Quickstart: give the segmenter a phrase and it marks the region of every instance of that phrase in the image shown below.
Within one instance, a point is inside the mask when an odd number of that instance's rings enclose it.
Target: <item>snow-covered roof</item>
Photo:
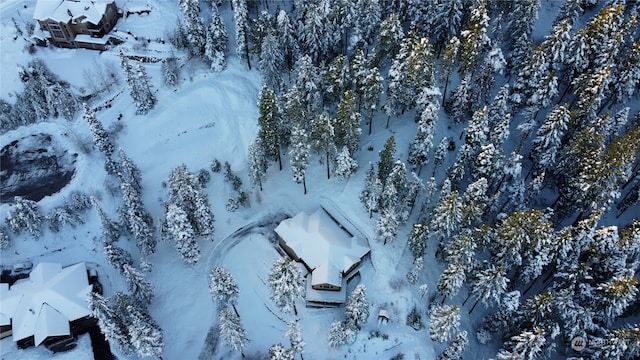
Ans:
[[[346,302],[346,286],[342,286],[339,291],[335,291],[319,290],[313,288],[311,282],[307,281],[306,284],[305,300],[309,303],[330,304],[342,304]]]
[[[61,22],[67,22],[71,21],[78,22],[88,22],[94,24],[98,24],[102,18],[106,11],[108,4],[115,2],[113,0],[38,0],[34,12],[33,19],[40,20],[50,19]]]
[[[275,230],[285,243],[291,249],[313,270],[311,284],[318,284],[327,283],[341,286],[341,281],[336,274],[340,274],[348,270],[362,259],[370,250],[365,239],[354,236],[342,227],[321,207],[312,213],[301,212],[292,218],[286,219],[279,224]]]
[[[28,279],[20,280],[10,287],[0,286],[0,311],[3,324],[7,318],[11,318],[13,340],[17,341],[33,335],[36,347],[49,336],[65,335],[69,334],[69,322],[87,316],[90,312],[87,301],[92,288],[88,281],[85,263],[80,263],[64,268],[60,264],[40,263],[32,271]]]

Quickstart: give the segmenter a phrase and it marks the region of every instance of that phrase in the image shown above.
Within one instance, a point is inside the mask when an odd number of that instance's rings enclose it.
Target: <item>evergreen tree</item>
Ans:
[[[397,12],[393,12],[380,23],[379,40],[376,48],[375,59],[376,59],[375,63],[381,63],[389,59],[393,59],[400,49],[401,42],[404,37],[404,31]]]
[[[285,333],[285,337],[289,337],[291,346],[292,356],[299,353],[302,357],[303,349],[306,344],[303,340],[301,335],[301,331],[300,324],[298,320],[290,321],[289,320],[287,330]]]
[[[213,268],[210,274],[209,285],[209,290],[213,298],[220,300],[223,305],[231,304],[235,308],[235,304],[237,303],[239,292],[238,286],[235,278],[223,267],[218,266]]]
[[[281,122],[281,114],[277,102],[275,92],[265,84],[260,91],[258,103],[259,116],[258,121],[260,126],[260,130],[258,135],[261,139],[261,143],[264,149],[265,155],[272,160],[278,161],[280,169],[282,171],[282,164],[280,150],[281,141],[279,135],[279,125]]]
[[[400,217],[397,213],[397,210],[393,207],[389,208],[384,208],[381,215],[376,223],[375,232],[377,240],[382,240],[385,245],[389,241],[393,241],[397,236],[398,232],[398,228],[400,224]]]
[[[184,17],[185,29],[185,34],[190,46],[190,50],[194,53],[200,55],[205,53],[205,48],[207,41],[207,31],[201,17],[199,16],[200,8],[198,0],[180,0],[179,4]],[[216,11],[217,7],[212,7],[214,11]]]
[[[462,356],[469,342],[468,338],[467,331],[462,331],[456,335],[453,339],[451,343],[437,359],[438,360],[460,360],[463,358]]]
[[[18,196],[14,197],[14,205],[6,214],[5,221],[9,229],[15,233],[19,233],[26,231],[36,239],[41,236],[41,231],[40,227],[44,219],[44,217],[37,203],[34,201]]]
[[[356,36],[365,42],[366,46],[370,46],[374,44],[375,35],[381,24],[382,11],[382,7],[379,0],[373,0],[369,1],[365,0],[358,0],[356,3],[356,11],[354,19]],[[351,1],[347,1],[347,6],[351,5]]]
[[[305,195],[307,192],[305,177],[308,161],[310,146],[308,142],[308,135],[304,128],[297,124],[292,128],[289,152],[290,163],[294,181],[297,183],[303,183]]]
[[[607,66],[596,72],[589,72],[575,78],[571,85],[576,86],[577,102],[574,104],[577,112],[577,119],[580,119],[587,124],[593,124],[596,120],[597,116],[597,112],[606,96],[609,84],[613,80],[611,74],[612,66]]]
[[[334,158],[337,151],[335,141],[335,120],[329,115],[327,111],[324,111],[314,118],[312,122],[311,140],[312,140],[315,151],[318,155],[323,156],[326,163],[327,173],[327,178],[330,179],[330,161]]]
[[[453,71],[456,64],[458,60],[460,48],[460,41],[457,36],[453,36],[448,42],[444,48],[442,58],[440,70],[440,81],[444,83],[442,106],[446,106],[446,102],[447,88],[448,90],[450,76]]]
[[[367,298],[367,294],[365,286],[363,284],[359,284],[349,296],[345,305],[345,312],[347,324],[360,328],[361,325],[366,322],[369,316],[370,308],[370,304]]]
[[[183,261],[187,264],[192,265],[198,262],[200,258],[200,248],[195,238],[196,234],[189,220],[186,212],[180,207],[174,204],[169,204],[166,209],[165,216],[165,223],[168,234],[175,243],[175,245]]]
[[[337,177],[342,178],[348,178],[357,170],[358,164],[356,160],[351,157],[349,150],[345,144],[342,149],[338,154],[336,158],[335,172]]]
[[[383,149],[379,152],[378,171],[378,177],[383,184],[384,185],[392,169],[394,161],[395,153],[395,139],[393,135],[387,139]]]
[[[83,106],[84,113],[83,118],[86,120],[93,135],[94,143],[100,152],[101,152],[107,157],[112,155],[114,151],[114,147],[113,142],[108,132],[104,128],[101,123],[97,120],[95,116],[95,112],[87,105],[89,104],[84,103]]]
[[[509,279],[507,278],[505,268],[501,266],[490,265],[485,263],[485,267],[477,273],[473,282],[472,293],[477,300],[476,303],[470,312],[474,309],[478,301],[482,301],[483,304],[488,307],[492,303],[500,303],[502,297],[506,292]]]
[[[261,192],[263,188],[262,186],[266,179],[266,174],[268,167],[267,159],[264,151],[264,147],[261,142],[262,142],[262,138],[258,136],[249,146],[248,153],[248,158],[249,176],[254,186],[257,185]]]
[[[346,146],[351,154],[355,154],[358,149],[359,139],[361,132],[360,124],[362,116],[358,111],[354,92],[351,90],[347,90],[343,95],[337,109],[335,123],[335,145],[339,148]]]
[[[7,232],[4,227],[0,227],[0,250],[3,250],[8,248],[11,244],[11,240]]]
[[[291,19],[285,10],[280,10],[276,17],[276,32],[285,63],[289,72],[293,69],[294,61],[297,56],[299,50],[296,32]]]
[[[275,344],[277,345],[272,345],[269,349],[269,359],[272,360],[293,360],[294,358],[294,353],[290,350],[292,349],[285,349],[283,345],[281,344]]]
[[[272,89],[279,89],[281,81],[280,74],[282,67],[283,56],[278,39],[274,34],[268,33],[262,42],[260,53],[260,59],[259,66],[264,79],[265,84]]]
[[[466,271],[465,267],[462,263],[456,262],[450,262],[444,270],[440,276],[437,286],[438,293],[445,297],[451,297],[456,295],[464,284],[466,280]]]
[[[226,307],[219,311],[219,329],[220,335],[225,345],[229,347],[233,350],[241,352],[242,356],[244,357],[243,349],[248,345],[249,341],[243,328],[239,318],[236,313],[231,311],[228,307]]]
[[[321,110],[322,100],[321,85],[322,83],[318,68],[314,66],[311,57],[308,55],[303,55],[296,63],[296,77],[294,83],[295,87],[300,93],[301,101],[309,117],[310,114],[316,114]]]
[[[141,183],[142,179],[141,171],[133,161],[132,159],[128,157],[121,147],[118,152],[120,159],[120,163],[118,175],[124,181],[128,183],[139,193],[141,193],[142,187]]]
[[[454,123],[460,123],[474,113],[475,109],[477,109],[479,102],[478,94],[472,82],[471,74],[467,74],[464,78],[462,78],[460,83],[454,90],[448,103],[446,104],[445,109]]]
[[[447,41],[458,34],[461,28],[464,14],[465,0],[454,0],[439,3],[436,7],[436,10],[434,16],[434,34],[435,44],[438,49],[442,49]]]
[[[422,166],[427,163],[429,152],[433,146],[433,140],[435,133],[435,121],[437,118],[437,114],[438,108],[437,104],[429,103],[425,107],[421,115],[417,132],[413,141],[409,147],[408,161],[414,168],[418,168],[418,175],[420,174]]]
[[[610,82],[613,88],[613,95],[616,102],[621,103],[630,100],[633,95],[637,92],[637,88],[640,81],[640,40],[635,41],[618,67],[614,67],[615,77],[615,81]]]
[[[110,343],[117,346],[125,355],[129,355],[134,351],[128,335],[128,330],[125,323],[109,305],[108,300],[98,293],[94,291],[90,292],[88,302],[92,317],[96,319],[101,332]]]
[[[204,49],[204,54],[211,62],[211,69],[216,72],[222,71],[226,66],[226,54],[228,43],[228,35],[227,30],[218,10],[217,6],[212,6],[212,15],[211,22],[206,33],[206,41]]]
[[[169,177],[168,184],[169,197],[168,202],[177,205],[185,211],[193,228],[198,236],[213,236],[214,228],[214,216],[211,211],[207,196],[197,178],[187,169],[185,165],[180,165],[173,170]]]
[[[108,241],[104,241],[103,248],[106,260],[115,268],[121,273],[123,273],[125,264],[131,266],[133,265],[133,260],[130,254],[123,249],[119,247],[113,242]]]
[[[369,168],[366,175],[364,187],[360,195],[360,201],[362,202],[369,214],[371,219],[373,212],[377,211],[379,207],[380,199],[383,190],[382,187],[382,183],[378,177],[375,171],[373,163],[369,163]]]
[[[124,209],[129,230],[133,235],[136,240],[137,245],[143,255],[148,255],[155,252],[156,242],[153,232],[153,222],[151,217],[145,209],[140,198],[140,194],[127,182],[121,182],[120,189],[123,196],[125,208]]]
[[[505,32],[511,39],[530,38],[533,31],[534,22],[538,19],[538,11],[540,7],[540,0],[522,0],[513,2],[513,3],[509,12],[508,20],[506,25]]]
[[[163,335],[162,330],[158,324],[151,317],[146,310],[140,306],[135,306],[131,305],[127,307],[129,324],[128,327],[129,339],[137,354],[142,357],[161,357],[164,348]]]
[[[276,260],[271,270],[269,277],[269,285],[272,291],[271,298],[283,312],[289,312],[293,309],[296,314],[295,302],[296,298],[302,297],[304,290],[304,279],[300,270],[295,263],[287,258],[282,257]]]
[[[147,304],[151,302],[154,296],[154,290],[153,286],[146,278],[143,273],[134,267],[126,263],[122,264],[122,273],[124,276],[128,286],[128,288],[131,293],[133,297],[142,303]]]
[[[433,155],[434,161],[434,167],[432,176],[435,176],[435,173],[438,167],[443,164],[448,152],[449,140],[447,137],[444,137],[438,144],[434,152],[434,157]]]
[[[418,258],[423,256],[425,252],[429,235],[429,231],[428,226],[425,219],[419,222],[414,224],[411,231],[408,236],[407,245],[413,256],[414,260]]]
[[[539,172],[550,168],[556,163],[556,157],[561,148],[561,144],[564,136],[568,129],[572,116],[566,104],[561,106],[557,106],[553,108],[537,132],[536,136],[532,142],[532,155],[536,162],[536,168]]]
[[[174,86],[178,85],[179,81],[180,73],[180,68],[177,61],[177,58],[173,56],[163,59],[161,66],[161,71],[164,83],[169,86]]]
[[[465,28],[461,33],[460,52],[460,73],[465,75],[472,73],[475,69],[479,58],[485,47],[489,44],[490,40],[487,34],[490,19],[487,13],[486,0],[476,0],[472,6],[469,20]]]
[[[324,87],[324,96],[327,101],[331,102],[339,100],[345,93],[348,90],[352,87],[353,83],[352,75],[350,70],[348,58],[343,55],[338,55],[331,61],[323,75]]]
[[[536,359],[542,354],[546,342],[545,331],[540,328],[534,328],[533,331],[525,331],[515,336],[511,337],[511,340],[508,342],[509,350],[500,350],[496,357],[496,360],[509,360],[513,359],[530,360]]]
[[[638,279],[630,275],[625,276],[614,276],[611,280],[599,285],[596,289],[598,300],[599,298],[598,310],[603,312],[599,316],[610,321],[621,315],[637,298],[638,292]]]
[[[248,13],[246,0],[231,0],[234,16],[234,21],[236,32],[235,39],[236,37],[236,52],[238,57],[247,61],[248,68],[251,69],[251,65],[249,55],[248,32],[249,32]]]
[[[448,237],[456,233],[462,221],[462,205],[457,191],[453,191],[446,195],[441,195],[440,203],[433,209],[430,225],[433,234],[442,237]]]
[[[334,321],[329,327],[327,337],[329,346],[334,347],[332,348],[337,348],[343,345],[347,342],[345,328],[342,322],[338,321]]]
[[[430,310],[429,319],[430,324],[429,328],[431,339],[438,342],[448,341],[452,336],[458,330],[460,322],[460,310],[457,306],[447,305],[439,305],[441,306],[436,306]]]
[[[362,107],[364,112],[363,116],[369,125],[369,136],[371,133],[372,123],[374,114],[377,110],[379,105],[380,97],[383,91],[383,80],[377,67],[372,67],[364,80],[362,91]]]
[[[596,350],[593,356],[615,360],[630,359],[636,357],[640,354],[640,327],[637,323],[623,328],[610,330],[605,333],[604,340],[604,346]]]

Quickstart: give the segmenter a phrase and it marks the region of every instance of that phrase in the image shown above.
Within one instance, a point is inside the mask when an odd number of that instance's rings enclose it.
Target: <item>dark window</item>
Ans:
[[[66,39],[63,32],[61,28],[58,24],[54,23],[49,23],[49,29],[51,33],[54,38],[62,39]]]

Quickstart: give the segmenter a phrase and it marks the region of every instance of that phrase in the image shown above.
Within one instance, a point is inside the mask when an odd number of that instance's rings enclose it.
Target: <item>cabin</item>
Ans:
[[[39,263],[31,272],[27,278],[16,281],[12,286],[7,283],[0,283],[0,323],[4,336],[12,336],[13,341],[21,348],[42,345],[55,352],[68,350],[76,346],[76,336],[95,324],[95,319],[91,317],[88,301],[89,295],[94,287],[90,282],[89,275],[85,263],[80,263],[63,268],[59,263]]]
[[[117,38],[108,34],[114,27],[121,16],[114,0],[38,0],[34,12],[33,18],[37,21],[39,28],[34,37],[39,45],[51,44],[62,48],[82,48],[100,50],[105,50],[108,45],[121,42]]]
[[[354,275],[355,270],[362,260],[370,251],[367,240],[362,236],[356,235],[357,231],[349,230],[322,206],[310,213],[301,212],[291,218],[283,220],[275,229],[280,247],[286,252],[289,257],[303,265],[307,273],[307,289],[305,297],[307,306],[338,306],[346,301],[346,287],[345,281]]]

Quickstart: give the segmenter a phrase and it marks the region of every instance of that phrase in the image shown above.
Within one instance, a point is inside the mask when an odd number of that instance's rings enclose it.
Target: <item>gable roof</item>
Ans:
[[[4,286],[0,287],[0,319],[4,323],[7,319],[11,319],[13,338],[14,342],[34,335],[36,347],[49,336],[69,335],[69,322],[90,315],[88,303],[88,296],[91,291],[92,287],[88,282],[87,271],[85,263],[79,263],[68,267],[62,268],[60,264],[40,263],[33,269],[28,279],[20,280],[8,289]]]
[[[275,231],[283,240],[288,247],[312,269],[312,284],[318,284],[327,283],[341,286],[341,275],[362,259],[370,250],[365,239],[353,236],[339,224],[321,207],[312,213],[301,212],[292,218],[285,219],[276,227]]]
[[[106,11],[107,5],[114,2],[114,0],[94,0],[90,1],[86,0],[38,0],[34,12],[33,19],[40,20],[51,19],[60,22],[66,23],[71,21],[76,22],[88,22],[97,25]]]

